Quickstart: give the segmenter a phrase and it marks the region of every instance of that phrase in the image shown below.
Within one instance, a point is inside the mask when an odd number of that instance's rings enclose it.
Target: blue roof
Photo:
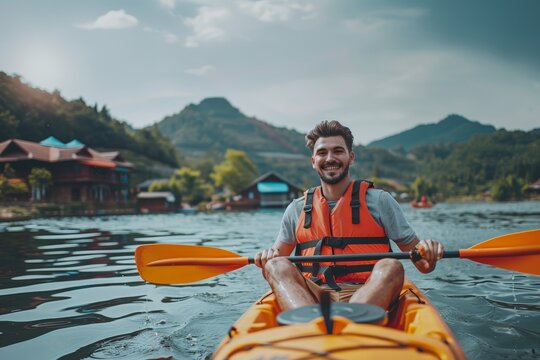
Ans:
[[[73,140],[66,144],[65,147],[68,148],[75,148],[84,147],[84,144],[79,141],[80,140],[74,139]]]
[[[41,141],[40,144],[46,146],[62,148],[77,148],[84,147],[84,144],[77,140],[78,139],[73,139],[73,140],[66,144],[59,140],[53,136],[51,136]]]
[[[261,182],[257,184],[257,188],[260,193],[286,193],[289,191],[289,187],[287,183],[281,182]]]
[[[53,136],[48,137],[48,138],[41,141],[40,144],[46,146],[55,147],[59,147],[64,148],[65,146],[65,144]]]

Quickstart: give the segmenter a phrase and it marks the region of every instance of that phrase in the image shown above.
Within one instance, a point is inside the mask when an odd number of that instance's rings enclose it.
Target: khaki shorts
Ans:
[[[330,293],[330,297],[332,301],[337,302],[348,302],[352,296],[363,284],[343,283],[338,284],[342,291],[337,291],[332,289],[326,284],[318,285],[313,281],[307,278],[304,278],[307,286],[310,291],[316,300],[320,302],[320,295],[322,292],[326,292]]]

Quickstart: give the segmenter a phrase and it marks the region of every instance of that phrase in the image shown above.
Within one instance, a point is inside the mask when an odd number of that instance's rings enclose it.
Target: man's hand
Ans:
[[[280,256],[280,249],[278,248],[268,248],[270,249],[266,249],[261,252],[256,253],[255,258],[254,256],[255,265],[263,269],[264,271],[264,267],[269,260],[276,257]]]
[[[413,251],[417,251],[422,258],[414,263],[418,270],[424,273],[428,273],[434,270],[436,266],[437,261],[443,257],[444,252],[444,248],[442,244],[437,241],[433,240],[422,240],[414,247]]]

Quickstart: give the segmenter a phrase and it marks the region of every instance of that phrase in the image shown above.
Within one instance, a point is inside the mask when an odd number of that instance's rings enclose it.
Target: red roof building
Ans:
[[[52,175],[52,183],[47,189],[45,199],[49,201],[62,203],[77,202],[114,203],[127,201],[129,196],[129,178],[134,165],[124,160],[119,152],[99,152],[82,144],[78,147],[56,146],[51,146],[24,140],[12,139],[0,143],[0,165],[9,164],[15,172],[16,177],[27,180],[32,168],[44,168],[50,171]]]

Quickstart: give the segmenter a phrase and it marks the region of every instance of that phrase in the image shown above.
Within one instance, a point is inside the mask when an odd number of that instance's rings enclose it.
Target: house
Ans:
[[[171,212],[176,210],[176,200],[174,195],[170,192],[142,192],[137,195],[137,207],[141,213]]]
[[[540,179],[528,185],[525,190],[525,194],[529,196],[536,196],[540,195]]]
[[[293,184],[274,172],[268,172],[255,180],[249,185],[241,191],[233,199],[233,201],[227,204],[233,208],[245,208],[268,207],[285,207],[294,199],[302,195],[303,190],[299,187]]]
[[[0,143],[0,166],[9,164],[14,171],[16,177],[28,182],[28,178],[33,168],[45,168],[52,174],[52,183],[45,189],[38,191],[32,190],[32,200],[45,200],[58,203],[83,202],[110,204],[129,201],[129,178],[134,166],[123,158],[119,152],[99,152],[75,140],[65,144],[52,136],[39,143],[17,139],[11,139]]]

